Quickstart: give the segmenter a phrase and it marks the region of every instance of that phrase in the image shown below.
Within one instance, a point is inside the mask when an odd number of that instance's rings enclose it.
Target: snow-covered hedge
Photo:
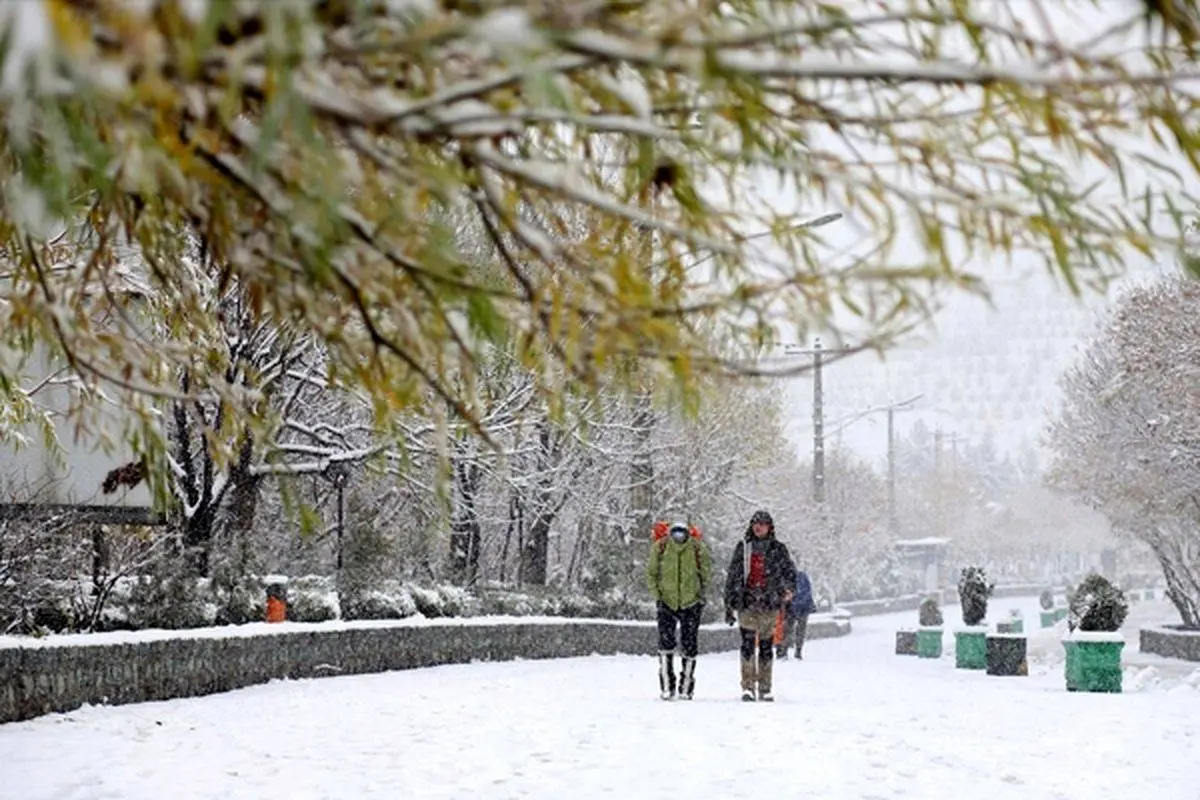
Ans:
[[[509,616],[557,616],[579,618],[653,620],[655,607],[649,599],[628,596],[614,589],[594,597],[547,589],[521,590],[493,585],[471,589],[450,585],[419,585],[396,580],[386,581],[370,589],[339,589],[332,577],[308,575],[304,576],[249,576],[233,582],[205,579],[162,579],[148,576],[119,579],[109,588],[98,613],[92,613],[97,602],[88,581],[63,582],[54,594],[55,600],[45,602],[16,633],[59,633],[63,632],[133,630],[150,628],[185,629],[261,621],[264,617],[267,585],[280,584],[286,588],[289,621],[318,622],[330,620],[393,620],[417,616],[443,618],[504,615]],[[708,622],[716,618],[716,612],[709,609],[704,617]]]

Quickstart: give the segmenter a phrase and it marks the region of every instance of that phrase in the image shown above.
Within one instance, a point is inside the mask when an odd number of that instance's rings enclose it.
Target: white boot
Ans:
[[[693,698],[695,683],[695,676],[696,658],[684,656],[682,660],[681,673],[679,683],[679,695],[682,699],[689,700]]]
[[[664,700],[673,700],[676,692],[676,676],[674,670],[674,651],[659,651],[659,669],[660,697]]]

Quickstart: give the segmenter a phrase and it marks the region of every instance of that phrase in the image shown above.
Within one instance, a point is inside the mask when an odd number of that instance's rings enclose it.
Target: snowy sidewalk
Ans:
[[[1181,682],[1158,684],[1122,695],[1067,694],[1060,670],[1036,669],[1029,678],[998,678],[954,669],[951,656],[932,662],[891,655],[894,629],[916,617],[909,613],[857,619],[850,638],[811,642],[804,661],[776,665],[776,704],[743,704],[737,700],[737,657],[733,653],[701,657],[695,702],[666,704],[657,699],[653,659],[622,656],[463,665],[385,674],[272,684],[209,697],[111,708],[93,708],[0,727],[1,799],[183,798],[594,798],[872,798],[1060,800],[1195,800],[1200,779],[1200,691]],[[995,613],[1018,604],[1034,625],[1036,602],[999,600]]]

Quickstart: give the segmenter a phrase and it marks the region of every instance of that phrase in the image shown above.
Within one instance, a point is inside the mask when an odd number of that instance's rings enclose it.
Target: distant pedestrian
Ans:
[[[724,596],[726,621],[730,626],[737,620],[741,635],[741,684],[743,701],[772,701],[773,638],[776,616],[792,599],[795,583],[795,568],[786,546],[776,538],[773,519],[767,510],[754,512],[742,541],[735,547],[729,566]]]
[[[777,618],[774,640],[777,659],[787,659],[789,648],[794,647],[794,658],[801,659],[806,636],[808,617],[817,610],[813,596],[810,579],[804,571],[797,570],[794,592],[790,604],[780,612]]]
[[[712,579],[711,556],[697,529],[682,522],[656,523],[646,570],[648,586],[656,604],[659,645],[659,672],[660,694],[663,700],[682,699],[691,700],[694,692],[699,627],[707,591]],[[682,657],[678,679],[674,667],[677,637],[677,628]]]

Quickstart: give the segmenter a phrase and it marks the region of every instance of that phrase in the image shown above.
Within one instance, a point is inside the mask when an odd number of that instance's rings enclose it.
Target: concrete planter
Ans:
[[[943,627],[920,627],[917,631],[917,654],[919,658],[936,659],[941,657],[943,649]]]
[[[987,646],[987,626],[969,626],[955,632],[955,654],[956,668],[978,670],[986,669],[987,664],[986,658]]]
[[[986,670],[988,675],[999,676],[1028,676],[1027,655],[1027,641],[1022,633],[991,633],[986,636]]]
[[[901,630],[896,632],[895,645],[895,655],[917,655],[917,632],[914,630]]]
[[[1189,629],[1179,625],[1162,625],[1162,626],[1142,628],[1139,633],[1140,652],[1148,653],[1200,663],[1200,629]]]
[[[1066,653],[1065,674],[1066,687],[1068,691],[1120,693],[1122,689],[1121,655],[1125,642],[1121,632],[1095,632],[1077,631],[1062,641]]]

